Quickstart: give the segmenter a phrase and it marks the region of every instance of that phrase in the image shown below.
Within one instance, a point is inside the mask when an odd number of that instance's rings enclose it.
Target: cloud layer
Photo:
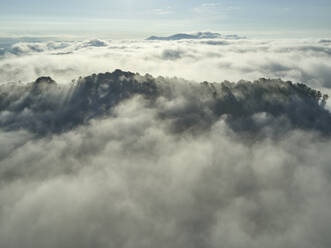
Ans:
[[[43,42],[20,42],[7,49],[1,57],[0,64],[0,83],[16,81],[31,82],[41,76],[50,76],[61,83],[66,83],[80,76],[85,76],[95,73],[112,71],[118,68],[143,74],[150,73],[156,76],[162,76],[179,77],[200,82],[206,80],[212,82],[220,82],[224,80],[237,81],[241,79],[252,80],[263,77],[268,78],[279,78],[304,83],[312,87],[325,88],[331,88],[330,80],[331,50],[330,44],[327,39],[321,40],[257,40],[247,39],[243,40],[205,39],[203,40],[162,41],[141,41],[137,40],[111,41],[97,40],[74,42],[47,41]]]
[[[176,78],[151,77],[117,70],[112,73],[96,74],[65,84],[59,84],[48,77],[40,78],[32,83],[3,84],[0,88],[0,247],[124,247],[220,247],[286,247],[330,247],[331,241],[329,233],[331,222],[329,207],[331,203],[330,158],[330,112],[324,109],[325,101],[321,93],[304,85],[278,80],[267,80],[214,83],[197,83]],[[106,47],[103,43],[93,42],[102,50]],[[88,52],[91,45],[77,50]]]

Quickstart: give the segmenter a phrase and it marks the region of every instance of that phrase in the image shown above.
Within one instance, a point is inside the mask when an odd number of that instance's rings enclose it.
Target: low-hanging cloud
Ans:
[[[197,83],[176,78],[153,77],[118,70],[112,73],[96,74],[65,84],[59,84],[47,76],[30,83],[8,83],[0,86],[0,247],[124,247],[211,247],[298,247],[330,247],[331,241],[329,233],[331,222],[329,207],[331,203],[330,152],[331,113],[323,108],[327,97],[305,85],[279,80],[262,79],[251,82]]]
[[[304,83],[310,86],[320,88],[331,88],[330,75],[331,55],[331,47],[327,40],[260,40],[246,39],[242,40],[208,39],[201,40],[156,41],[136,40],[112,41],[103,40],[69,41],[21,42],[6,49],[0,60],[0,83],[16,81],[32,81],[41,76],[50,76],[61,83],[66,83],[75,78],[101,72],[112,71],[118,68],[125,70],[138,72],[142,74],[149,73],[156,75],[176,77],[180,77],[201,82],[205,80],[212,82],[219,82],[224,80],[237,81],[241,79],[252,80],[263,77],[268,78],[278,78]]]

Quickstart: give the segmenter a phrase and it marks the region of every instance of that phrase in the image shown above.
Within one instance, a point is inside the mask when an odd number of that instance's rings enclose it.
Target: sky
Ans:
[[[205,30],[244,34],[251,36],[260,36],[258,35],[289,37],[299,36],[304,37],[325,37],[330,36],[331,30],[330,26],[331,20],[331,0],[280,0],[276,1],[250,0],[222,0],[218,1],[186,0],[179,1],[171,0],[145,0],[141,1],[135,0],[66,0],[48,1],[42,0],[0,0],[0,34],[23,35],[35,34],[44,35],[57,35],[61,34],[74,35],[102,34],[114,38],[144,37],[153,34],[171,34],[177,32],[189,32]]]

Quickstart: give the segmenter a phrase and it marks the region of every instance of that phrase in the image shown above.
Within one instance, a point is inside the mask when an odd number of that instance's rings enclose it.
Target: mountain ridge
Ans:
[[[260,79],[252,82],[242,80],[236,83],[225,81],[221,83],[211,83],[207,82],[197,83],[175,78],[154,77],[148,74],[143,76],[137,73],[116,70],[111,73],[100,73],[81,78],[67,85],[57,84],[51,77],[42,77],[29,84],[9,84],[0,86],[0,113],[2,117],[0,121],[0,128],[11,131],[24,128],[36,133],[57,133],[66,131],[83,124],[88,124],[91,119],[107,117],[112,116],[112,111],[118,104],[135,96],[139,96],[146,100],[147,104],[156,111],[159,118],[171,121],[171,129],[176,132],[196,131],[208,129],[221,118],[225,118],[228,125],[237,132],[259,133],[263,128],[272,125],[276,133],[279,128],[316,130],[325,134],[331,134],[331,127],[327,124],[331,122],[331,113],[323,108],[328,96],[303,84],[296,84],[278,79]],[[185,105],[174,104],[178,101]]]
[[[180,33],[164,37],[160,36],[151,36],[146,39],[147,40],[164,40],[168,41],[173,40],[192,39],[237,39],[244,39],[247,37],[243,37],[233,34],[235,35],[223,35],[218,33],[208,32],[199,32],[197,33],[193,33],[189,34],[185,33]]]

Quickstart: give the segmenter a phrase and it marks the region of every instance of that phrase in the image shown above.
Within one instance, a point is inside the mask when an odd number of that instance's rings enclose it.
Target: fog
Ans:
[[[255,80],[262,77],[269,78],[279,78],[308,84],[308,86],[330,88],[331,43],[326,40],[266,40],[262,39],[258,40],[248,39],[239,40],[219,39],[159,41],[123,40],[122,41],[100,40],[96,39],[84,41],[59,41],[25,42],[16,43],[6,50],[0,61],[0,82],[18,81],[27,82],[33,81],[40,76],[50,76],[60,83],[65,83],[81,76],[85,76],[95,73],[111,71],[118,69],[129,71],[138,72],[142,74],[149,73],[155,76],[181,77],[189,80],[219,82],[224,80],[237,81],[241,79],[250,80]]]
[[[331,225],[330,205],[331,181],[330,159],[331,139],[331,115],[328,109],[326,93],[329,87],[330,48],[328,42],[307,40],[293,41],[275,40],[271,41],[253,40],[122,41],[91,40],[82,42],[54,41],[17,43],[6,49],[0,60],[0,239],[0,247],[51,247],[141,248],[152,247],[231,247],[236,248],[277,247],[292,248],[331,247],[330,231]]]
[[[251,82],[212,84],[208,83],[198,84],[180,79],[158,78],[119,71],[113,73],[94,75],[68,85],[60,85],[48,78],[41,78],[30,84],[4,84],[1,89],[1,179],[0,243],[2,247],[184,247],[218,247],[220,243],[228,247],[310,247],[318,243],[320,247],[329,247],[331,240],[328,233],[331,222],[329,213],[330,189],[330,113],[323,108],[324,103],[321,94],[307,87],[282,81],[262,80]]]

